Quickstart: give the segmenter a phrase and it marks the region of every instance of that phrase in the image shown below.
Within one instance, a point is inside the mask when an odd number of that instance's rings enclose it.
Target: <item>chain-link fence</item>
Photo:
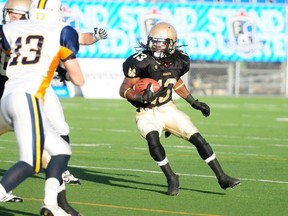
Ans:
[[[193,94],[202,95],[227,95],[225,96],[234,95],[273,95],[288,96],[288,74],[286,64],[282,63],[258,63],[236,62],[217,63],[213,62],[191,62],[191,67],[187,79],[189,89]]]

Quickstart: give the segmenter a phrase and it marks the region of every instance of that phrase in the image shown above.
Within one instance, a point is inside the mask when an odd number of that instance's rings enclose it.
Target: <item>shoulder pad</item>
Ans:
[[[190,63],[190,58],[187,53],[186,53],[182,50],[176,50],[175,52],[179,51],[178,52],[179,57],[185,62],[188,63]]]
[[[123,64],[123,71],[126,77],[138,77],[140,72],[146,69],[149,65],[149,58],[151,57],[143,52],[139,52],[141,53],[136,53],[128,57],[124,63]]]

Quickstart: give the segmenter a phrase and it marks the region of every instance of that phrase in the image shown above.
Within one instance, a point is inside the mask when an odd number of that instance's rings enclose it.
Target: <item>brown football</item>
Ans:
[[[157,92],[159,90],[160,86],[160,85],[156,80],[149,78],[144,78],[137,81],[133,87],[134,90],[139,93],[143,95],[149,83],[152,83],[151,90],[153,90],[153,92]]]

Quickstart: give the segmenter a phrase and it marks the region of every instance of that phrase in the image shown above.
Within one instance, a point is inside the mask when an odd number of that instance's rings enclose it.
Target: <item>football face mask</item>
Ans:
[[[160,59],[165,57],[165,56],[169,55],[169,52],[168,47],[169,49],[169,44],[168,40],[158,39],[154,39],[156,38],[149,40],[149,47],[152,52],[154,57],[156,58],[160,58]]]

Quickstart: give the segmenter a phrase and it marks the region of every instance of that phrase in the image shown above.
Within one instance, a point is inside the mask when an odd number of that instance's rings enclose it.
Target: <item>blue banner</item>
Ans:
[[[81,48],[79,57],[118,58],[125,58],[134,53],[139,41],[146,43],[147,32],[156,21],[163,20],[172,23],[178,32],[178,45],[185,45],[182,50],[186,51],[192,60],[217,61],[247,61],[270,62],[283,62],[287,60],[287,43],[285,39],[287,36],[287,23],[285,7],[277,5],[264,5],[248,4],[244,5],[232,4],[167,3],[146,3],[96,2],[63,1],[74,16],[78,17],[80,31],[91,31],[95,25],[106,28],[109,32],[109,36],[108,40],[99,42],[96,46],[86,46]]]
[[[267,62],[287,62],[287,20],[286,9],[284,5],[262,4],[246,4],[242,5],[236,4],[210,3],[161,3],[115,2],[63,0],[65,15],[65,20],[81,32],[89,32],[93,31],[94,27],[102,27],[106,29],[109,35],[108,39],[99,42],[91,46],[81,46],[78,57],[85,58],[126,58],[135,52],[135,47],[139,47],[139,41],[146,43],[147,35],[152,25],[161,20],[169,22],[176,28],[178,35],[178,45],[185,45],[181,48],[190,56],[191,60],[216,61],[244,61]]]

